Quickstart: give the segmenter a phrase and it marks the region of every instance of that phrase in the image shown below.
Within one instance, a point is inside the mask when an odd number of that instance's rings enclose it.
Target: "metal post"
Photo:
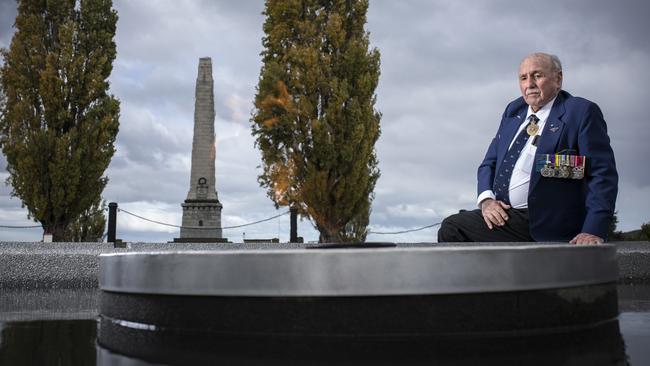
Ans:
[[[110,242],[115,243],[116,239],[116,222],[117,210],[118,204],[114,202],[110,202],[109,205],[108,226],[107,241]]]
[[[298,212],[297,208],[292,207],[291,209],[290,207],[290,238],[289,242],[293,243],[297,243],[298,241],[297,226],[297,212]]]

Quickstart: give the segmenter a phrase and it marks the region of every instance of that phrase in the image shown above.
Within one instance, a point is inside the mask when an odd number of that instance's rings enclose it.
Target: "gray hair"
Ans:
[[[562,67],[561,62],[558,56],[554,55],[555,54],[550,54],[549,56],[551,60],[553,67],[553,71],[557,72],[561,72],[562,71]]]
[[[528,59],[529,58],[542,58],[546,59],[550,61],[552,66],[552,71],[557,72],[562,72],[562,65],[560,60],[559,57],[553,54],[549,54],[540,52],[536,52],[529,55],[524,58],[524,60]]]

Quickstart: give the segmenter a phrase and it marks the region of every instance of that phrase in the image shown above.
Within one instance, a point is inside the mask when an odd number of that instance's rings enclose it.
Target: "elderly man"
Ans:
[[[557,56],[535,52],[524,59],[519,66],[519,84],[522,96],[509,104],[503,114],[499,128],[488,149],[484,159],[478,169],[478,210],[464,211],[446,218],[442,223],[438,235],[438,242],[467,241],[497,242],[512,241],[568,241],[574,244],[597,244],[606,240],[616,201],[618,178],[614,157],[603,116],[597,105],[583,98],[575,97],[561,89],[563,77],[560,61]]]

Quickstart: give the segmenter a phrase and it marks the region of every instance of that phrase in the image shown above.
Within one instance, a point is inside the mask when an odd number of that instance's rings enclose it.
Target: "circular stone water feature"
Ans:
[[[618,314],[616,283],[618,276],[615,247],[610,245],[580,246],[543,244],[539,245],[479,245],[475,246],[399,245],[393,248],[332,248],[264,249],[122,253],[101,255],[99,285],[101,290],[99,343],[109,349],[138,357],[163,354],[174,349],[210,349],[217,342],[249,341],[295,339],[318,339],[371,342],[375,340],[471,337],[514,337],[581,332],[615,320]]]

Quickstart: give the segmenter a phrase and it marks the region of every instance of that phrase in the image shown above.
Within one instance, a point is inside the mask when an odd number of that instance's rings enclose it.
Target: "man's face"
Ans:
[[[521,92],[527,104],[536,112],[556,96],[561,87],[562,79],[562,72],[553,71],[551,60],[540,57],[529,57],[522,62],[519,69],[519,83]]]

